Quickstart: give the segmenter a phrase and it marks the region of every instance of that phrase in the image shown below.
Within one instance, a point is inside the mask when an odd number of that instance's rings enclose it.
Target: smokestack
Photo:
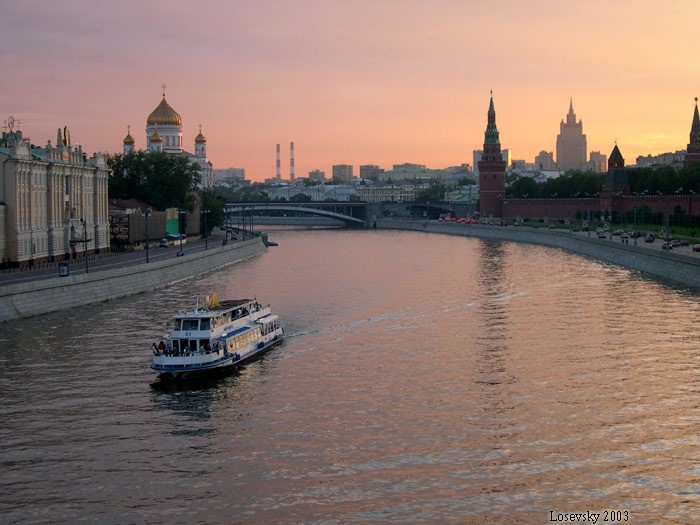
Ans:
[[[294,182],[295,178],[294,156],[294,142],[290,142],[290,182]]]
[[[281,178],[281,173],[280,152],[280,144],[276,144],[276,179],[279,181]]]

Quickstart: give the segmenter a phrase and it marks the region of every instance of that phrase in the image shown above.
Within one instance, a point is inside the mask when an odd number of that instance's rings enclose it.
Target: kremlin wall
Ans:
[[[491,96],[484,145],[484,155],[479,164],[479,196],[480,204],[479,211],[481,216],[506,219],[529,218],[573,219],[579,217],[595,218],[598,213],[602,213],[609,217],[615,214],[625,214],[643,206],[648,207],[652,213],[668,216],[678,205],[689,215],[700,214],[700,195],[695,194],[683,195],[635,195],[630,192],[629,182],[625,173],[625,161],[617,145],[615,145],[608,161],[608,168],[601,191],[596,197],[588,198],[514,199],[507,196],[505,177],[505,163],[502,159],[493,98]],[[700,116],[696,102],[686,154],[684,160],[684,167],[700,162]],[[568,120],[576,120],[571,106]]]

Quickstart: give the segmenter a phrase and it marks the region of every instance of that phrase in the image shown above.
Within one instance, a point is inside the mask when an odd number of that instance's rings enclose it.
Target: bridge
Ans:
[[[336,203],[312,202],[310,203],[229,203],[225,204],[224,210],[228,220],[236,218],[252,222],[261,217],[297,217],[301,215],[312,215],[332,219],[341,223],[348,227],[362,228],[367,226],[366,215],[367,203]]]
[[[263,217],[275,217],[278,224],[287,223],[304,222],[293,220],[305,216],[314,216],[334,220],[346,227],[359,228],[371,227],[374,221],[383,218],[391,217],[398,218],[424,218],[437,219],[440,214],[445,213],[459,214],[464,217],[467,210],[448,202],[432,202],[428,203],[406,202],[387,202],[379,203],[357,202],[318,202],[290,203],[286,202],[272,203],[249,202],[247,203],[227,203],[224,208],[225,214],[228,222],[235,221],[242,222],[244,230],[248,228],[252,230],[253,223]],[[283,221],[288,218],[288,222]]]

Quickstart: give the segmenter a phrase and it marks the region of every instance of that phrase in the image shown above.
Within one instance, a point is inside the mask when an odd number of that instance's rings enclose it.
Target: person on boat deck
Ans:
[[[163,341],[161,340],[159,343],[157,348],[162,351],[163,350],[165,349],[165,345]]]
[[[153,343],[152,346],[152,350],[154,355],[158,355],[158,349],[155,343]]]

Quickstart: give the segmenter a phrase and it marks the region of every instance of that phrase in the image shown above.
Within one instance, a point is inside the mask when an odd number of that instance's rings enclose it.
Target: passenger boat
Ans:
[[[278,316],[272,314],[269,305],[263,306],[255,299],[242,299],[219,301],[217,295],[206,297],[205,304],[200,307],[198,298],[194,310],[181,312],[174,316],[171,335],[152,345],[153,359],[151,368],[159,373],[162,378],[178,378],[234,368],[261,355],[283,339],[284,331],[280,325]]]

